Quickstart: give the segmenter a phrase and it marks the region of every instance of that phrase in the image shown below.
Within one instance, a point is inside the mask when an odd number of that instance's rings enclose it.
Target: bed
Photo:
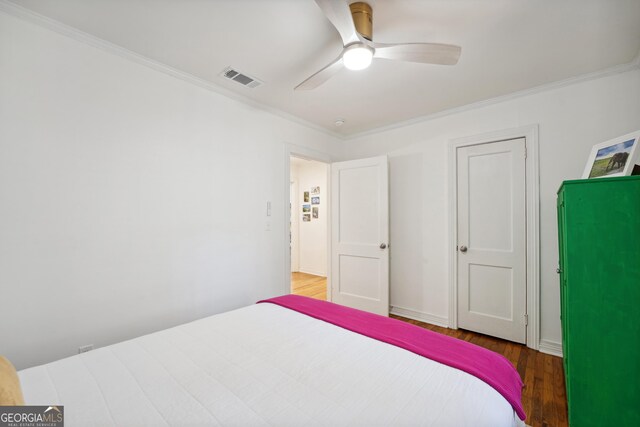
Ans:
[[[353,331],[311,314],[298,311],[278,302],[277,299],[217,315],[19,372],[25,403],[31,405],[64,405],[66,426],[212,426],[220,425],[257,426],[265,425],[286,426],[420,425],[429,426],[524,426],[521,412],[491,385],[475,376],[400,347]],[[310,302],[320,310],[337,305],[324,302]],[[304,297],[287,296],[281,298],[308,303]],[[379,318],[417,328],[393,319]]]

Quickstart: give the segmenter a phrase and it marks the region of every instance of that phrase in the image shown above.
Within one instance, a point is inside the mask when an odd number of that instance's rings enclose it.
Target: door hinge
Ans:
[[[525,326],[529,325],[528,324],[528,314],[524,314]]]

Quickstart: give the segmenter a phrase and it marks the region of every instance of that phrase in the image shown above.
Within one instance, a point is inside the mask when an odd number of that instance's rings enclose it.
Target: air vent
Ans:
[[[231,68],[232,67],[227,67],[221,72],[221,76],[239,83],[245,86],[250,88],[254,88],[264,83],[253,77],[249,76]]]

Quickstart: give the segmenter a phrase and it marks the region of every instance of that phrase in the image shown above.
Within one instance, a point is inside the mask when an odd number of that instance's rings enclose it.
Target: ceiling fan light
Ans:
[[[344,65],[347,69],[354,70],[361,70],[369,67],[372,61],[373,57],[373,49],[370,48],[364,45],[357,45],[350,48],[346,49],[343,55],[343,61]]]

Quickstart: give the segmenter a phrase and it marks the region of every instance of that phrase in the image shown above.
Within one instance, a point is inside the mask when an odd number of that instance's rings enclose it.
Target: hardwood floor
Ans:
[[[391,315],[391,317],[440,333],[462,339],[504,355],[514,366],[518,371],[525,384],[522,396],[523,407],[527,415],[526,423],[532,427],[564,427],[568,426],[563,366],[561,358],[532,350],[525,346],[496,338],[460,329],[456,330],[441,327],[397,316]],[[322,300],[326,300],[326,278],[303,273],[292,273],[292,293]]]
[[[504,355],[514,366],[518,371],[525,384],[522,394],[522,403],[527,416],[525,423],[533,427],[564,427],[568,426],[563,366],[562,358],[553,356],[530,349],[525,346],[500,339],[460,329],[456,330],[440,327],[392,315],[390,317],[396,318],[436,332],[462,339]]]
[[[326,285],[327,281],[326,277],[312,275],[310,274],[298,272],[293,272],[291,276],[291,293],[293,294],[300,295],[322,300],[326,300]]]

